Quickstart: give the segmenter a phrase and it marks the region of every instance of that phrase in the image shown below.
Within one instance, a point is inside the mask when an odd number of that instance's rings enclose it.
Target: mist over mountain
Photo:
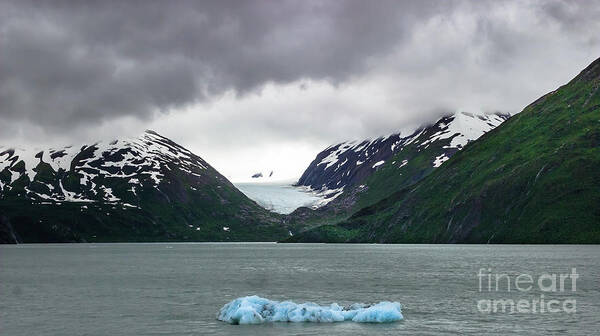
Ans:
[[[411,243],[596,243],[600,241],[599,227],[600,219],[600,105],[600,59],[597,59],[567,84],[537,99],[521,112],[467,146],[426,177],[415,183],[403,184],[401,180],[393,178],[385,180],[386,184],[402,187],[387,197],[360,209],[350,217],[335,221],[292,237],[293,241]]]

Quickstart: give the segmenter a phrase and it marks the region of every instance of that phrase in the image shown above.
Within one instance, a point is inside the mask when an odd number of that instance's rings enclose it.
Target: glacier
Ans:
[[[347,307],[343,307],[334,302],[328,306],[321,306],[311,302],[299,304],[289,301],[278,302],[254,295],[237,298],[224,305],[216,316],[218,320],[232,324],[259,324],[273,322],[334,322],[351,321],[361,323],[386,323],[399,321],[403,319],[401,303],[384,301],[374,304],[355,303]]]
[[[326,199],[326,195],[322,195],[302,187],[294,187],[291,182],[254,183],[234,183],[234,185],[248,197],[253,200],[266,209],[282,214],[289,214],[300,207],[315,207],[320,205]]]

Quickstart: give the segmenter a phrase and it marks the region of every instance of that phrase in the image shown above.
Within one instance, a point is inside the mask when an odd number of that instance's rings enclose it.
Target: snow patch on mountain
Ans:
[[[371,167],[373,168],[377,168],[379,166],[384,164],[386,162],[383,160],[381,160],[377,162]]]
[[[431,165],[435,168],[439,167],[452,156],[455,152],[499,125],[510,116],[505,114],[475,114],[462,112],[440,118],[433,124],[421,127],[406,133],[396,133],[374,139],[368,139],[361,141],[353,140],[330,146],[319,154],[304,172],[296,185],[307,186],[313,190],[323,193],[329,190],[339,190],[351,186],[356,185],[383,165],[390,158],[409,147],[418,152],[427,149],[433,144],[443,141],[440,151],[431,158]],[[409,161],[403,160],[400,164],[391,166],[399,168],[404,167]]]
[[[207,163],[186,149],[152,131],[146,131],[141,137],[133,139],[116,140],[109,142],[98,142],[92,145],[86,145],[79,147],[69,146],[48,149],[30,148],[12,148],[4,146],[0,148],[0,171],[10,176],[10,181],[0,179],[0,192],[10,190],[12,184],[21,179],[26,179],[29,184],[44,185],[48,192],[43,192],[31,186],[25,189],[31,199],[41,199],[59,202],[93,202],[92,196],[98,195],[102,197],[99,201],[110,203],[118,203],[122,199],[109,187],[98,184],[109,179],[128,179],[127,183],[141,186],[149,184],[158,190],[167,171],[178,169],[183,173],[200,177],[202,171],[207,169]],[[38,179],[38,173],[44,168],[43,164],[48,164],[57,181],[57,188]],[[74,185],[63,183],[61,172],[75,173],[79,180],[79,186],[72,190]],[[132,187],[128,191],[137,197],[136,188]]]
[[[449,160],[449,158],[446,154],[442,154],[438,156],[434,159],[433,167],[437,167],[436,168],[442,165],[445,161]]]
[[[496,114],[490,115],[483,114],[481,115],[477,115],[465,112],[455,114],[452,121],[447,124],[441,122],[439,126],[442,129],[427,140],[421,143],[420,146],[426,146],[431,143],[443,139],[447,139],[452,137],[450,144],[447,148],[462,148],[470,141],[475,140],[487,132],[501,124],[506,118]]]
[[[343,153],[351,149],[357,151],[359,150],[354,148],[358,145],[354,142],[347,142],[349,143],[344,143],[339,146],[336,150],[331,152],[328,156],[321,161],[318,165],[321,165],[326,164],[325,169],[327,169],[339,162],[339,156]]]

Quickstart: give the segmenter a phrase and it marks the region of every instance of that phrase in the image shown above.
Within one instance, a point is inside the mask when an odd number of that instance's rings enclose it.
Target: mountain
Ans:
[[[567,84],[537,100],[498,127],[468,145],[428,176],[413,184],[403,184],[403,188],[384,199],[362,208],[349,218],[334,225],[325,225],[294,236],[291,241],[306,241],[406,243],[600,243],[600,58]],[[389,180],[387,184],[398,184],[397,180]]]
[[[508,118],[508,114],[474,114],[463,112],[441,118],[431,125],[421,127],[406,137],[399,133],[371,140],[353,141],[341,143],[331,146],[319,153],[300,178],[297,185],[309,187],[314,190],[341,190],[356,185],[379,169],[387,161],[396,154],[404,150],[411,145],[419,151],[432,146],[437,142],[444,142],[439,151],[437,156],[431,159],[431,166],[437,167],[469,142],[476,139],[490,130],[496,127]],[[396,163],[402,167],[402,161]]]
[[[0,146],[0,242],[160,241],[256,241],[275,240],[286,236],[289,231],[282,225],[278,216],[263,209],[244,195],[204,160],[176,143],[152,131],[147,131],[140,138],[72,147],[38,150],[27,150]]]
[[[509,114],[475,114],[463,112],[442,117],[432,124],[423,126],[408,135],[398,133],[371,140],[345,142],[331,146],[320,153],[304,172],[297,184],[317,191],[326,198],[325,206],[316,210],[303,208],[296,211],[288,219],[289,223],[294,223],[301,229],[345,219],[360,208],[374,204],[406,186],[413,184],[425,177],[469,143],[493,129],[509,118]]]

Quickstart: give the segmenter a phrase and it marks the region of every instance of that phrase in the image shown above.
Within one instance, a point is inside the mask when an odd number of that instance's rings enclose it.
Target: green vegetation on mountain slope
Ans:
[[[333,164],[329,164],[336,174],[349,179],[351,183],[346,183],[342,194],[325,206],[314,210],[305,208],[298,209],[285,219],[294,226],[295,231],[304,231],[321,225],[334,224],[347,219],[355,212],[365,207],[370,206],[419,181],[435,170],[439,165],[457,152],[467,143],[493,128],[510,116],[506,114],[478,115],[462,112],[442,117],[431,125],[423,126],[410,135],[402,137],[398,134],[369,141],[358,142],[337,157],[337,161],[347,163],[341,166]],[[314,165],[339,147],[333,146],[320,153],[304,174],[312,173],[311,178],[315,179],[314,174],[323,173],[331,177],[331,172],[319,172]],[[355,171],[358,165],[363,168],[362,174],[357,175]],[[358,147],[359,153],[367,153],[360,157],[355,154],[354,147]],[[329,183],[335,185],[336,176],[334,175]],[[318,181],[328,181],[328,178],[319,178]],[[392,151],[389,157],[382,153]],[[375,162],[384,162],[371,168]]]
[[[418,148],[416,143],[395,154],[389,161],[382,165],[372,174],[364,179],[360,185],[350,187],[334,200],[324,207],[315,210],[303,208],[297,210],[288,216],[289,223],[293,224],[296,230],[301,231],[323,225],[334,224],[347,219],[355,212],[365,207],[370,206],[388,197],[396,192],[417,182],[436,169],[432,164],[432,159],[439,155],[442,147],[450,143],[451,139],[445,139],[434,143],[426,148]],[[423,134],[420,138],[427,139],[428,134]]]
[[[334,227],[322,226],[293,237],[290,241],[451,243],[600,243],[600,58],[566,85],[534,102],[517,115],[469,145],[421,181],[406,187],[380,202],[362,209]],[[391,179],[387,183],[397,183]]]

